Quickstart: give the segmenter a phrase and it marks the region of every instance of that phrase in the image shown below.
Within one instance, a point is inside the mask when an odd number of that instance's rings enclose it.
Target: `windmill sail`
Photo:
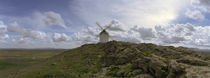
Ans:
[[[113,24],[110,24],[106,26],[105,30],[110,28],[112,25]]]
[[[96,21],[97,27],[98,25],[100,29],[103,30],[104,30],[102,26],[97,22]]]

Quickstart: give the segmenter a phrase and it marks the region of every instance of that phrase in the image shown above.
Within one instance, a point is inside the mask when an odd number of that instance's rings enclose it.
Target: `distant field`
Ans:
[[[206,56],[207,56],[208,59],[210,59],[210,52],[199,52],[202,54]]]
[[[15,73],[13,74],[17,73],[18,69],[22,69],[21,68],[32,64],[45,59],[51,57],[60,53],[64,51],[63,49],[61,50],[55,49],[57,50],[32,50],[26,49],[28,50],[23,49],[25,50],[17,49],[0,49],[0,78],[4,77],[4,75],[6,75],[10,73]]]

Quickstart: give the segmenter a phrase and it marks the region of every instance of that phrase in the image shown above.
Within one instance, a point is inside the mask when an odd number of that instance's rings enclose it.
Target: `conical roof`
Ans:
[[[107,31],[104,29],[104,30],[100,32],[100,36],[101,34],[105,34],[109,35]]]

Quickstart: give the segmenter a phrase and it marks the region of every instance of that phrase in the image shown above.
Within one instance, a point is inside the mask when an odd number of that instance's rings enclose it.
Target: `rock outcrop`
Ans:
[[[157,46],[159,45],[140,43],[142,44],[137,44],[121,42],[112,41],[105,44],[102,44],[103,50],[104,48],[105,54],[101,60],[107,67],[112,66],[118,67],[118,69],[114,71],[116,72],[115,74],[112,69],[107,71],[113,73],[111,74],[106,74],[113,77],[118,77],[122,78],[126,77],[145,78],[191,78],[187,70],[192,66],[205,66],[208,68],[209,63],[201,58],[200,59],[200,55],[189,49],[184,47],[163,46]],[[122,72],[123,68],[123,66],[129,64],[131,65],[130,70],[130,71],[126,73],[132,73],[137,70],[138,70],[140,74],[120,74],[117,72]]]

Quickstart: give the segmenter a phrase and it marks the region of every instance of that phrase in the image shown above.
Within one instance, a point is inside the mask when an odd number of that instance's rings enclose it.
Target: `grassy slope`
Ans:
[[[94,76],[91,74],[94,73],[98,71],[101,67],[98,66],[101,66],[99,62],[101,56],[103,56],[104,52],[96,45],[88,45],[90,46],[86,46],[79,48],[73,49],[65,52],[57,56],[55,56],[44,61],[37,65],[26,68],[21,71],[21,73],[17,76],[20,78],[79,78],[77,77],[84,78],[90,77]]]
[[[170,46],[159,46],[152,44],[137,44],[121,42],[109,42],[105,44],[89,44],[81,46],[81,47],[66,51],[60,54],[45,60],[43,60],[37,64],[29,66],[21,70],[17,73],[14,75],[12,75],[12,77],[23,78],[101,78],[100,75],[104,75],[108,76],[117,77],[120,73],[120,76],[128,77],[132,77],[132,72],[136,71],[135,75],[138,74],[149,74],[153,76],[157,75],[155,74],[161,74],[156,78],[163,78],[169,74],[169,60],[182,58],[189,55],[190,56],[195,57],[198,55],[196,54],[190,50],[183,47],[179,47],[177,48]],[[105,75],[103,69],[107,67],[109,71],[105,71]],[[137,69],[133,69],[134,66]],[[161,67],[165,69],[160,69]]]

